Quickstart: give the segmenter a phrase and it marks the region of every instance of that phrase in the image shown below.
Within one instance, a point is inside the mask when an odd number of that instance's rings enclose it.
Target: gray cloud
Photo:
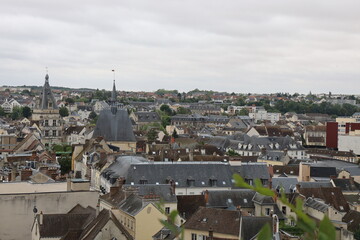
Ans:
[[[159,88],[174,89],[186,91],[194,88],[241,92],[328,92],[358,93],[355,86],[359,86],[360,68],[360,17],[358,13],[360,2],[356,0],[298,1],[275,0],[262,2],[258,1],[213,1],[209,0],[185,1],[146,0],[122,1],[58,1],[38,0],[33,1],[1,0],[0,8],[0,85],[43,85],[45,66],[49,67],[51,85],[75,87],[85,87],[111,89],[112,69],[116,68],[118,88],[126,90],[155,90]]]

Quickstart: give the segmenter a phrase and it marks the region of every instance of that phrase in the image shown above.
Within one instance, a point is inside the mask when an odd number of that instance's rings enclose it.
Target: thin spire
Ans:
[[[116,93],[115,78],[115,70],[112,70],[114,74],[113,87],[112,93],[111,96],[111,100],[114,104],[116,101]]]

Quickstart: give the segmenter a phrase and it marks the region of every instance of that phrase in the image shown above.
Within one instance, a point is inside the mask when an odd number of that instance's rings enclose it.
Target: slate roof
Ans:
[[[321,187],[330,188],[334,186],[330,183],[330,181],[328,182],[299,182],[298,184],[299,188],[319,188]]]
[[[360,227],[360,212],[354,211],[355,210],[350,210],[349,212],[345,214],[342,220],[343,222],[347,223],[348,230],[354,232],[356,232]]]
[[[153,240],[172,240],[176,238],[177,236],[169,229],[165,227],[161,228],[163,229],[160,229],[157,233],[152,236],[153,238]],[[178,227],[178,231],[180,231],[180,227]]]
[[[264,217],[246,216],[242,216],[241,225],[241,234],[240,238],[244,240],[249,240],[254,238],[260,231],[262,227],[266,224],[270,224],[271,227],[272,222],[272,218],[270,217]]]
[[[360,167],[358,166],[355,166],[351,167],[344,167],[344,170],[348,172],[349,172],[352,177],[355,176],[360,176]]]
[[[116,227],[120,230],[127,240],[133,240],[133,238],[130,234],[125,228],[118,220],[111,211],[104,209],[99,213],[99,214],[93,221],[89,223],[82,233],[79,239],[84,240],[91,240],[96,239],[96,237],[101,231],[104,227],[109,221],[112,221]]]
[[[280,189],[283,189],[285,194],[289,193],[293,193],[293,192],[296,188],[296,184],[297,186],[298,182],[297,178],[293,177],[275,177],[273,178],[272,179],[272,189],[276,190],[280,190],[278,191],[281,192]]]
[[[263,195],[259,193],[255,193],[254,197],[253,197],[252,201],[261,205],[274,205],[275,203],[273,198],[272,197]]]
[[[171,184],[161,184],[157,185],[149,184],[138,184],[140,185],[135,185],[135,187],[138,187],[138,194],[139,196],[154,195],[158,196],[165,202],[177,202],[177,199],[175,194],[172,194],[172,189],[170,185]]]
[[[94,130],[93,137],[94,138],[101,136],[107,141],[119,141],[132,142],[136,142],[136,140],[132,129],[132,125],[130,119],[128,115],[127,110],[123,109],[119,109],[112,107],[112,109],[105,109],[101,111]]]
[[[325,213],[329,207],[323,200],[315,198],[310,197],[308,198],[307,198],[305,202],[305,206],[310,207],[317,210],[322,212]]]
[[[253,198],[255,194],[255,191],[246,189],[238,189],[234,190],[214,191],[208,191],[208,200],[206,205],[207,207],[218,208],[227,208],[228,206],[228,200],[230,199],[233,205],[235,206],[239,206],[242,208],[253,208],[255,207],[252,201]]]
[[[179,215],[185,219],[189,219],[198,209],[201,205],[201,207],[205,207],[206,205],[205,195],[178,195],[177,198],[178,203],[177,205],[177,209],[179,213]]]
[[[163,184],[167,183],[171,180],[175,181],[176,187],[211,187],[210,180],[211,177],[217,180],[217,187],[232,187],[232,177],[227,164],[216,162],[155,162],[153,163],[144,163],[132,164],[128,172],[128,176],[126,180],[127,184],[139,184],[141,179],[141,181],[146,180],[148,184]]]
[[[123,177],[127,178],[128,170],[130,168],[131,164],[143,162],[144,162],[148,161],[144,158],[139,156],[121,156],[117,158],[116,159],[109,167],[102,171],[101,176],[103,177],[108,181],[112,183],[112,184],[115,183],[116,179],[120,177]]]
[[[132,216],[136,216],[137,214],[138,213],[149,204],[152,204],[148,201],[145,201],[139,196],[135,194],[132,194],[124,201],[120,204],[118,208],[124,212]]]
[[[335,187],[330,188],[326,188],[320,187],[322,188],[302,188],[298,189],[299,193],[304,196],[308,198],[310,197],[323,199],[326,204],[329,204],[339,211],[341,212],[345,212],[349,211],[349,206],[340,188],[333,188]]]
[[[49,82],[49,78],[48,74],[46,74],[45,79],[45,83],[43,87],[42,91],[40,94],[40,109],[48,109],[49,107],[49,102],[53,103],[51,109],[58,109],[58,107],[53,94],[50,87]]]
[[[211,227],[215,233],[219,233],[233,235],[238,236],[239,234],[240,219],[241,215],[240,211],[234,211],[221,209],[200,207],[195,214],[190,217],[184,225],[184,229],[190,229],[208,232]]]
[[[270,176],[266,163],[242,163],[241,166],[230,166],[230,169],[233,174],[237,173],[245,179],[270,179]]]
[[[43,214],[43,224],[39,225],[40,229],[40,236],[43,238],[48,238],[61,237],[66,235],[71,228],[71,231],[81,231],[91,215],[92,214]],[[39,215],[37,215],[37,221],[39,221]]]
[[[159,121],[161,120],[159,114],[156,112],[134,112],[134,113],[137,118],[137,122],[154,122]]]
[[[330,178],[332,176],[337,176],[336,168],[334,167],[321,167],[311,166],[310,169],[310,176],[313,177]]]
[[[345,191],[355,192],[353,191],[359,192],[360,188],[360,184],[356,182],[352,179],[332,179],[333,183],[334,183],[335,187],[339,187],[344,192]]]

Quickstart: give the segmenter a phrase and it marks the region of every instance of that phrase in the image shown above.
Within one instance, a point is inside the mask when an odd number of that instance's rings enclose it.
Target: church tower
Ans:
[[[46,146],[50,146],[54,144],[58,144],[62,143],[62,136],[63,126],[62,121],[56,101],[49,84],[49,76],[50,75],[46,74],[45,79],[45,83],[38,99],[38,103],[36,109],[34,109],[32,116],[32,121],[37,124],[41,132],[41,142]]]
[[[39,108],[44,110],[45,109],[58,109],[58,107],[53,94],[50,87],[49,82],[49,76],[50,75],[46,74],[45,79],[45,83],[43,87],[42,91],[40,95],[40,104]]]

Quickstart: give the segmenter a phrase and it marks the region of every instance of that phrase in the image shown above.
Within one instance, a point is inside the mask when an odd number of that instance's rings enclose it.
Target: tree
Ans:
[[[191,110],[183,107],[179,107],[177,110],[177,114],[191,114]]]
[[[68,105],[71,105],[75,103],[75,100],[72,98],[66,98],[65,101]]]
[[[16,120],[21,118],[22,116],[22,108],[20,107],[14,107],[12,112],[11,115],[10,114],[12,120]]]
[[[65,156],[61,158],[58,161],[60,165],[61,174],[63,175],[70,172],[71,168],[71,158],[67,156],[65,158]]]
[[[170,105],[163,104],[162,106],[161,104],[160,110],[166,114],[166,115],[170,116],[174,115],[174,114],[173,110],[168,106]]]
[[[248,109],[244,108],[243,108],[239,111],[239,115],[244,116],[248,116],[249,112]]]
[[[31,109],[27,106],[26,106],[22,108],[22,116],[26,118],[29,118],[32,114],[32,113]]]
[[[69,112],[67,108],[65,107],[60,107],[59,109],[59,113],[61,117],[65,117],[69,115]]]
[[[91,119],[95,119],[97,116],[97,115],[93,110],[89,115],[90,120]]]
[[[174,138],[178,138],[179,137],[176,130],[175,128],[172,134],[173,139]]]
[[[151,128],[146,135],[149,142],[153,142],[157,140],[156,139],[158,138],[158,133],[157,129],[153,128]]]
[[[6,114],[6,113],[2,107],[0,105],[0,116],[5,116]]]

